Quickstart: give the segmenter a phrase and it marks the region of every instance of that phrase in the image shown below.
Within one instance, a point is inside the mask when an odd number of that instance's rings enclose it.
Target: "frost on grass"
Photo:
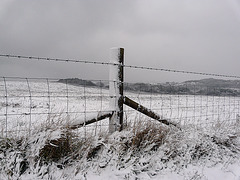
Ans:
[[[67,127],[54,125],[36,130],[31,137],[16,139],[11,139],[1,138],[0,143],[0,158],[1,162],[0,169],[0,179],[25,179],[29,178],[36,179],[65,179],[69,178],[90,179],[95,175],[105,176],[107,172],[111,172],[116,179],[122,179],[149,178],[160,177],[167,173],[176,174],[187,179],[201,179],[206,176],[192,167],[215,167],[219,164],[233,164],[239,157],[239,134],[223,130],[215,135],[205,133],[200,129],[190,126],[180,130],[174,127],[170,128],[159,123],[144,123],[138,122],[130,125],[121,132],[116,132],[110,135],[106,133],[95,135],[88,134],[86,138],[81,138],[73,131],[68,130]],[[186,170],[193,169],[190,171]]]

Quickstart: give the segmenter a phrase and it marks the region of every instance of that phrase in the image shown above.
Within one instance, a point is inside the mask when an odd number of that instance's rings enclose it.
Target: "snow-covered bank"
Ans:
[[[153,123],[141,123],[137,122],[127,127],[123,132],[116,132],[111,135],[103,132],[97,135],[88,135],[87,139],[80,139],[75,132],[69,131],[64,128],[49,127],[48,129],[38,129],[31,137],[19,139],[1,139],[0,158],[1,162],[0,171],[0,179],[67,179],[170,179],[240,179],[240,173],[239,171],[240,165],[239,159],[240,137],[236,130],[234,134],[229,131],[224,130],[220,132],[212,134],[206,134],[201,129],[197,129],[193,127],[186,127],[181,130],[174,128],[170,128]]]

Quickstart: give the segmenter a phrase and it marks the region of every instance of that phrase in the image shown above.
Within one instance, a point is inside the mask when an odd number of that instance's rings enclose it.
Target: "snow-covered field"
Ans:
[[[0,116],[2,135],[5,134],[7,128],[7,136],[28,134],[33,129],[37,126],[49,123],[49,119],[57,119],[66,118],[73,120],[77,118],[81,121],[87,118],[93,114],[97,114],[102,111],[105,111],[108,106],[108,95],[106,90],[94,88],[80,87],[62,84],[55,81],[42,81],[38,82],[29,80],[23,80],[19,81],[6,81],[7,93],[7,97],[4,83],[0,84],[1,97]]]
[[[7,80],[5,88],[4,80],[0,82],[0,119],[1,127],[0,131],[2,136],[20,136],[29,134],[37,126],[49,123],[49,119],[54,119],[61,117],[70,121],[81,122],[86,120],[101,113],[109,110],[109,90],[98,87],[88,87],[68,85],[52,81],[42,80],[40,81],[23,79],[16,81]],[[128,92],[126,91],[124,95],[129,97],[155,112],[164,118],[178,123],[182,125],[188,125],[193,124],[199,126],[208,128],[219,124],[234,125],[238,119],[240,112],[240,97],[197,96],[189,95],[175,95],[149,94],[141,92]],[[130,123],[136,120],[147,121],[151,120],[132,109],[124,106],[125,113],[124,118],[125,122]],[[108,125],[108,120],[96,123],[98,129],[106,128]]]
[[[183,128],[184,132],[177,135],[177,139],[170,133],[167,141],[155,152],[150,152],[147,146],[135,155],[134,151],[126,150],[125,154],[121,154],[120,150],[124,140],[134,136],[134,134],[129,129],[120,133],[118,132],[108,137],[102,138],[97,138],[100,133],[107,132],[108,126],[108,119],[95,123],[79,129],[75,132],[79,137],[84,138],[95,136],[94,143],[101,144],[101,152],[96,158],[91,161],[77,161],[63,168],[56,163],[47,166],[43,165],[36,173],[36,167],[30,167],[21,176],[1,174],[0,179],[88,179],[236,179],[240,179],[240,171],[239,152],[232,152],[240,149],[239,136],[239,131],[240,97],[231,97],[180,95],[148,94],[141,92],[125,92],[124,95],[129,97],[155,112],[164,118],[176,122]],[[24,137],[29,139],[28,143],[35,142],[37,136],[41,128],[56,126],[70,123],[83,122],[91,117],[96,116],[101,113],[109,110],[109,90],[99,87],[88,87],[68,85],[49,80],[34,80],[28,79],[12,80],[8,79],[6,82],[0,81],[0,111],[1,139],[8,138],[20,138]],[[125,106],[124,121],[130,127],[137,122],[152,122],[157,124],[159,123]],[[7,165],[15,168],[17,167],[11,164],[11,159],[15,158],[14,163],[20,157],[10,151],[1,152],[0,158],[2,166]],[[192,162],[192,154],[196,147],[204,147],[209,151],[206,156],[200,158],[196,161]],[[178,144],[177,149],[180,153],[173,157],[164,152],[172,148],[170,144]],[[31,147],[31,153],[35,152],[41,146],[35,144],[27,145]],[[217,137],[220,139],[217,144],[206,137]],[[119,167],[119,156],[123,157],[124,166]],[[232,142],[234,147],[228,148],[223,145],[227,142]],[[38,171],[44,171],[46,172],[42,174]],[[115,150],[111,150],[114,146]]]

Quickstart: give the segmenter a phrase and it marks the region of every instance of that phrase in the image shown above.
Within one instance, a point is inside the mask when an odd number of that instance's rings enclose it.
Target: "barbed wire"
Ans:
[[[23,59],[34,60],[52,61],[61,62],[66,62],[79,63],[92,64],[109,65],[117,65],[117,64],[105,62],[92,61],[82,60],[71,59],[55,58],[44,57],[28,56],[17,55],[5,54],[0,54],[0,57],[15,58]]]
[[[50,61],[63,62],[82,63],[89,64],[108,65],[119,65],[119,64],[107,62],[92,61],[84,60],[69,59],[57,58],[42,57],[30,56],[15,55],[9,54],[0,54],[0,57],[15,58],[21,59],[36,60]],[[146,70],[162,71],[167,72],[177,73],[190,74],[206,76],[222,77],[229,78],[235,78],[240,79],[240,76],[233,75],[219,74],[214,73],[198,72],[191,71],[179,70],[163,68],[148,67],[144,66],[128,65],[123,65],[123,67],[130,68]]]
[[[160,68],[147,67],[143,66],[138,66],[128,65],[124,65],[124,67],[139,69],[150,70],[160,71],[171,72],[176,73],[191,74],[197,75],[212,76],[222,77],[229,78],[235,78],[240,79],[240,76],[231,75],[219,74],[212,73],[198,72],[191,71],[179,70],[170,69]]]

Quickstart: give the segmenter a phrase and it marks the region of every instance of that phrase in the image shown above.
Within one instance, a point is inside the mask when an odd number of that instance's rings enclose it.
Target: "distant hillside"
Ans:
[[[153,93],[170,94],[188,94],[205,95],[228,96],[240,96],[240,80],[226,80],[209,78],[207,79],[186,81],[181,83],[174,83],[176,82],[168,83],[149,84],[147,83],[125,83],[124,86],[124,90],[128,91],[139,92]],[[72,78],[68,79],[61,79],[57,82],[64,83],[66,83],[74,85],[84,86],[99,87],[105,88],[107,89],[109,87],[108,83],[103,83],[99,82],[95,83],[91,81],[79,79],[77,78]]]
[[[208,78],[210,79],[195,80],[187,81],[180,83],[176,83],[174,82],[170,83],[152,84],[140,83],[126,84],[125,87],[126,90],[138,92],[139,91],[155,93],[170,94],[187,94],[206,95],[227,96],[240,96],[240,81],[238,80],[227,80]]]
[[[57,82],[74,85],[91,86],[96,86],[96,84],[91,81],[79,79],[77,78],[69,78],[67,79],[61,79]]]
[[[224,80],[220,79],[208,78],[209,79],[195,80],[187,81],[183,82],[186,84],[190,84],[198,86],[213,87],[219,87],[224,88],[222,87],[233,88],[240,88],[240,80]]]

